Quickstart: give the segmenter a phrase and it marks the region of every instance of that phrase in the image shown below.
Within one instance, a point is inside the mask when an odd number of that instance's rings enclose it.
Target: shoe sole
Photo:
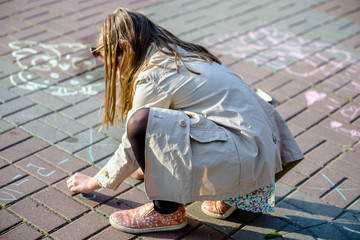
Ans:
[[[187,226],[187,218],[183,223],[176,225],[160,227],[146,228],[139,229],[133,228],[129,228],[119,225],[112,220],[112,217],[110,217],[109,220],[110,224],[116,229],[124,232],[136,234],[141,233],[145,233],[163,231],[172,231],[181,229]]]
[[[221,215],[211,212],[206,209],[205,209],[203,204],[201,204],[201,208],[202,212],[208,216],[209,216],[213,218],[220,219],[224,219],[230,216],[236,209],[235,207],[232,207],[227,210],[225,214]]]

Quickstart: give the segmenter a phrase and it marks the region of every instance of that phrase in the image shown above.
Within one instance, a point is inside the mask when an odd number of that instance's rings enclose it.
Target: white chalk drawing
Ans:
[[[307,101],[307,105],[310,106],[314,104],[315,102],[320,101],[326,98],[327,94],[325,93],[319,92],[315,90],[310,90],[306,92],[305,93],[305,97]]]
[[[14,41],[9,43],[9,47],[13,50],[12,55],[15,59],[16,64],[23,70],[10,76],[11,83],[16,87],[30,91],[34,91],[40,89],[48,89],[53,95],[62,96],[71,96],[79,93],[87,95],[94,95],[98,94],[98,90],[103,84],[99,83],[85,84],[81,80],[91,81],[95,79],[94,72],[86,72],[83,79],[77,78],[73,78],[69,81],[71,86],[67,87],[56,84],[62,78],[61,74],[66,74],[69,72],[73,72],[82,73],[94,68],[97,64],[96,60],[91,58],[90,56],[81,56],[81,52],[86,50],[88,46],[81,43],[70,43],[46,44],[28,40],[22,41]],[[33,72],[41,72],[45,79],[39,80]]]
[[[295,33],[282,31],[272,25],[271,27],[263,28],[243,34],[237,32],[226,34],[220,36],[216,35],[204,38],[204,43],[213,50],[223,55],[232,57],[250,62],[256,65],[266,67],[273,71],[277,71],[284,70],[293,75],[300,77],[307,77],[319,74],[328,75],[329,73],[338,71],[344,69],[346,75],[359,78],[358,74],[360,70],[359,64],[354,64],[358,58],[351,52],[332,45],[328,43],[324,43],[317,41],[312,41],[303,37],[297,36]],[[302,61],[307,67],[293,68],[290,65]]]

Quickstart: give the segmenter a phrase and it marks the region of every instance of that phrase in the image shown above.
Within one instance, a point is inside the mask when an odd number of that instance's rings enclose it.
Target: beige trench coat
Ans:
[[[246,194],[274,182],[275,173],[282,171],[282,164],[302,159],[303,155],[284,121],[272,106],[260,98],[237,76],[224,66],[216,63],[211,64],[200,61],[185,61],[187,67],[201,74],[196,75],[187,71],[180,64],[180,73],[175,72],[173,59],[151,48],[148,52],[150,62],[158,65],[147,68],[138,76],[134,98],[133,109],[129,114],[128,120],[137,109],[144,107],[151,107],[147,130],[145,155],[146,159],[145,186],[147,196],[153,200],[165,200],[186,203],[199,200],[221,200]],[[101,186],[115,190],[138,166],[125,132],[120,146],[113,156],[96,176]]]

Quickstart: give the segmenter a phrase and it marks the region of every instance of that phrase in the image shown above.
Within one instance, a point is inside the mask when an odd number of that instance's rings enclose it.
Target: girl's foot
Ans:
[[[135,234],[139,233],[143,233],[161,231],[168,231],[181,229],[187,225],[187,219],[184,205],[181,205],[178,210],[171,214],[161,214],[156,211],[153,203],[149,203],[134,209],[128,210],[124,210],[116,212],[111,215],[109,220],[111,225],[115,228],[122,231]]]
[[[139,180],[143,180],[144,178],[144,174],[141,168],[138,168],[135,172],[130,175],[131,177]]]
[[[201,206],[201,208],[202,212],[211,217],[219,219],[224,219],[230,216],[236,209],[236,208],[231,206],[227,204],[222,201],[204,201]]]

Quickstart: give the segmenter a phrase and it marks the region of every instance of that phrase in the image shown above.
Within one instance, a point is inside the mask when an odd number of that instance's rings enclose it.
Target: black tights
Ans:
[[[149,114],[149,108],[142,108],[133,114],[129,120],[127,124],[127,134],[133,151],[136,159],[139,165],[143,172],[145,172],[145,140],[147,125]],[[159,200],[154,200],[154,206],[156,211],[163,214],[170,214],[176,211],[181,204],[174,202]]]

